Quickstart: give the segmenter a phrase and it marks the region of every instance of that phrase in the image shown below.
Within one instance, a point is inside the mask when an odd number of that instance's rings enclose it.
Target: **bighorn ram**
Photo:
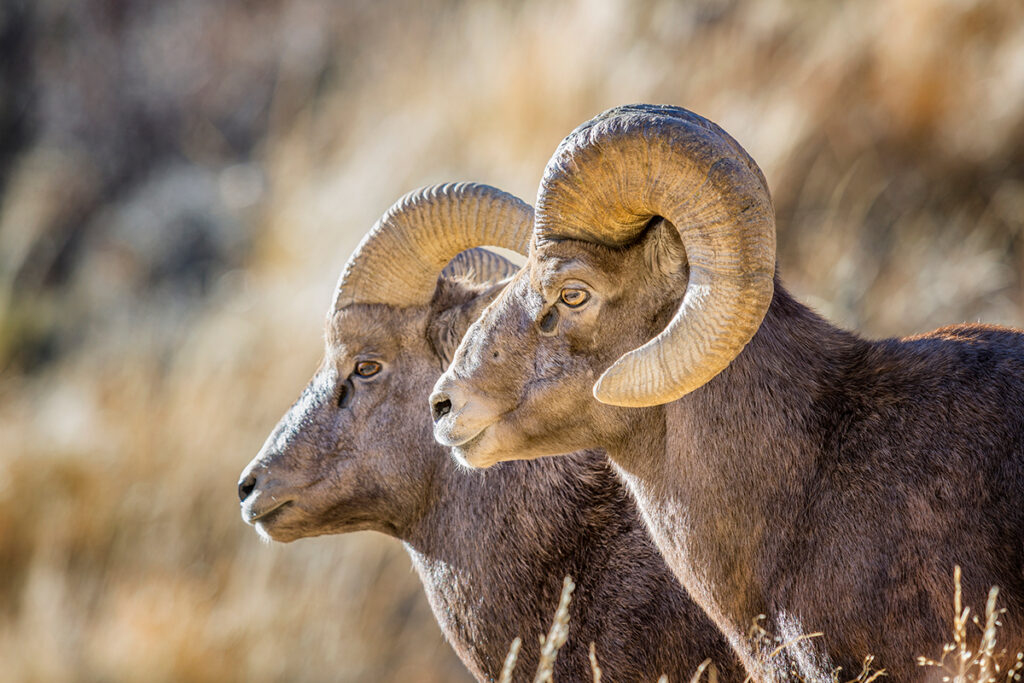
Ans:
[[[653,680],[666,671],[676,680],[687,680],[705,657],[712,657],[727,680],[740,680],[741,668],[719,631],[681,589],[650,540],[634,505],[601,453],[577,453],[566,459],[516,463],[482,474],[460,469],[432,438],[430,418],[420,409],[466,328],[503,285],[494,282],[515,272],[515,266],[490,252],[467,248],[490,244],[525,251],[532,226],[532,207],[507,194],[483,185],[463,184],[429,187],[404,197],[384,215],[347,263],[326,322],[326,356],[315,376],[239,479],[242,516],[263,535],[281,541],[323,534],[375,529],[404,541],[440,626],[468,668],[479,680],[496,680],[511,640],[523,636],[519,674],[531,673],[540,655],[537,635],[546,631],[557,604],[563,575],[573,575],[577,584],[571,611],[570,637],[556,661],[556,680],[589,680],[588,646],[593,640],[606,677],[612,680]]]
[[[1006,609],[1000,638],[1012,655],[1024,646],[1024,338],[1018,330],[965,324],[902,340],[868,341],[834,327],[791,297],[775,278],[775,218],[765,178],[740,145],[713,123],[681,108],[634,105],[610,110],[581,126],[564,140],[549,163],[539,189],[535,230],[528,262],[467,333],[431,399],[436,438],[472,466],[593,448],[604,448],[628,484],[661,552],[689,592],[723,630],[751,672],[766,680],[783,679],[788,668],[857,670],[864,655],[872,652],[895,680],[921,679],[929,672],[914,665],[914,655],[937,656],[949,638],[953,565],[964,565],[964,600],[982,606],[989,586],[998,585]],[[767,630],[783,636],[822,630],[824,637],[802,641],[793,662],[771,663],[745,635],[759,614],[767,615]]]

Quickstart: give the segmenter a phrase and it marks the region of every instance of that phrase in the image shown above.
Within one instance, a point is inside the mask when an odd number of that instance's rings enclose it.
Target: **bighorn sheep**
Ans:
[[[531,672],[539,657],[537,635],[546,631],[557,604],[563,575],[572,575],[577,584],[571,611],[570,637],[556,661],[556,680],[589,680],[588,645],[593,641],[608,680],[654,680],[662,671],[686,681],[706,656],[713,658],[726,680],[740,680],[741,667],[721,634],[682,590],[650,540],[637,511],[602,454],[580,452],[566,459],[516,463],[482,474],[460,469],[432,438],[430,418],[420,409],[466,328],[503,285],[494,282],[515,272],[515,266],[490,252],[464,249],[489,244],[525,251],[532,226],[532,207],[509,195],[484,185],[460,184],[426,188],[400,199],[380,220],[347,263],[326,322],[326,357],[308,386],[243,473],[238,485],[243,517],[263,535],[281,541],[322,534],[374,529],[402,540],[413,561],[438,622],[466,666],[480,680],[497,680],[508,647],[516,635],[523,636],[519,674]],[[461,255],[438,277],[446,263],[461,251]]]
[[[681,108],[635,105],[610,110],[578,128],[563,141],[546,168],[538,195],[535,231],[528,262],[467,333],[431,399],[436,438],[472,466],[594,448],[605,449],[633,493],[658,547],[685,587],[727,635],[750,671],[765,680],[785,679],[787,668],[859,670],[861,659],[871,652],[896,680],[920,679],[929,673],[914,663],[915,655],[937,656],[949,638],[953,568],[962,564],[965,601],[980,607],[990,586],[1002,588],[1002,643],[1014,654],[1024,646],[1024,338],[1019,331],[980,325],[957,326],[902,340],[868,341],[836,328],[790,297],[775,278],[775,217],[765,178],[746,151],[717,125]],[[771,663],[746,636],[753,618],[763,613],[776,634],[822,631],[825,637],[802,641],[793,662]]]

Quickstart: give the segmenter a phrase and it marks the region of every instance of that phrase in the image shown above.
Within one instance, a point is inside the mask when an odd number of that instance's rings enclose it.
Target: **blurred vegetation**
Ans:
[[[573,127],[611,105],[641,101],[684,105],[720,123],[759,160],[773,189],[778,213],[780,272],[793,291],[832,319],[873,336],[908,334],[967,319],[1019,325],[1024,316],[1024,4],[1016,0],[903,0],[824,3],[809,0],[490,2],[271,0],[6,0],[0,7],[0,657],[0,679],[15,681],[456,680],[467,677],[440,635],[399,544],[371,534],[307,540],[285,547],[263,545],[238,517],[235,479],[316,366],[323,318],[338,271],[364,231],[401,193],[428,183],[469,179],[492,183],[531,200],[547,157]]]

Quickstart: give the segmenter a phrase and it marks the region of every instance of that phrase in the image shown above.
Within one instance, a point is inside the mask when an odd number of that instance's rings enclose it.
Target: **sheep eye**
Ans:
[[[587,302],[591,295],[585,290],[577,288],[566,288],[561,291],[560,298],[565,305],[571,308],[578,308]]]
[[[362,377],[366,378],[374,376],[380,371],[382,367],[380,363],[375,361],[362,361],[356,364],[356,374]]]

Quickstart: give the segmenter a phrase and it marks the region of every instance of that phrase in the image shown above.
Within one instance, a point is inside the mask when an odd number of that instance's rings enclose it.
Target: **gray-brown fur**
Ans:
[[[572,575],[577,584],[571,608],[570,636],[556,662],[555,680],[589,680],[588,648],[594,640],[605,679],[613,681],[654,680],[664,671],[674,680],[686,680],[706,657],[713,657],[725,680],[742,680],[743,674],[720,633],[682,590],[649,539],[635,506],[601,453],[577,453],[568,458],[512,463],[482,473],[459,466],[431,439],[429,418],[422,409],[435,378],[442,372],[464,330],[501,287],[442,277],[430,309],[355,304],[328,320],[326,357],[316,376],[241,477],[244,517],[272,539],[286,541],[315,535],[374,529],[404,541],[440,626],[465,664],[479,680],[495,680],[511,642],[518,635],[524,640],[516,680],[530,680],[539,656],[538,636],[547,631],[557,605],[563,575]],[[350,376],[357,358],[375,358],[384,368],[369,380]],[[339,385],[350,383],[346,408],[338,408]],[[287,499],[292,502],[264,517],[258,517]]]
[[[980,325],[957,326],[902,340],[867,341],[836,328],[790,297],[778,281],[766,318],[745,350],[717,378],[673,403],[645,408],[620,408],[599,403],[590,394],[595,379],[621,355],[657,335],[676,311],[688,278],[675,229],[664,222],[654,221],[634,244],[616,250],[572,239],[538,244],[525,267],[468,332],[437,389],[453,403],[434,431],[465,461],[482,466],[515,457],[537,457],[587,448],[604,448],[631,489],[664,557],[694,598],[722,628],[753,671],[764,652],[745,637],[756,615],[767,614],[765,628],[784,638],[823,630],[824,638],[804,641],[761,668],[760,678],[785,680],[793,667],[817,681],[838,664],[851,679],[869,652],[897,681],[924,680],[933,674],[915,664],[917,655],[937,657],[951,636],[953,567],[963,566],[964,603],[982,609],[989,586],[998,585],[1005,613],[999,641],[1012,654],[1024,648],[1024,338],[1020,331]],[[577,311],[556,302],[566,281],[586,284],[592,299]],[[494,411],[465,428],[452,416],[484,394]],[[553,308],[558,322],[540,329]]]

